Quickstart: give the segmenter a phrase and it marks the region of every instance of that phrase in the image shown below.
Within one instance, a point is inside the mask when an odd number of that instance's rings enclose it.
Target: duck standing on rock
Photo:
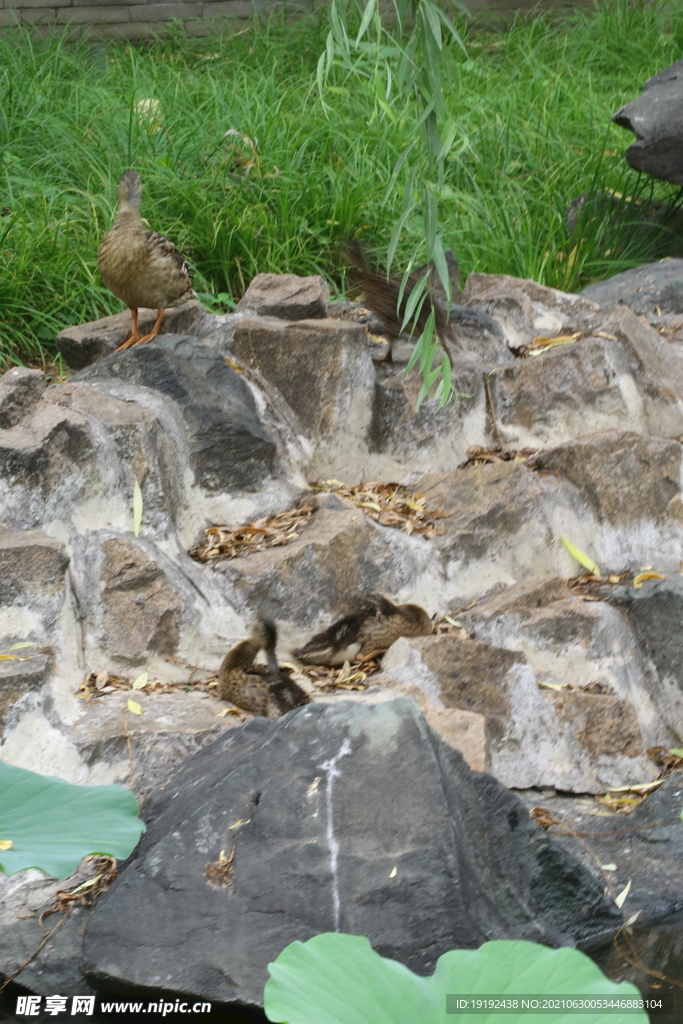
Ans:
[[[400,636],[424,636],[432,634],[432,624],[426,610],[414,604],[396,605],[381,594],[373,593],[366,598],[360,610],[341,618],[327,629],[317,634],[303,647],[292,652],[301,662],[334,667],[355,660],[366,661],[385,652]]]
[[[279,667],[275,652],[277,636],[275,624],[269,619],[259,617],[251,625],[247,639],[234,646],[224,658],[219,671],[219,696],[243,709],[270,719],[278,718],[290,710],[310,702],[310,697]],[[254,665],[254,661],[260,650],[265,651],[268,666]]]
[[[105,285],[131,309],[132,335],[114,351],[118,351],[149,341],[157,335],[166,308],[172,308],[196,297],[185,260],[170,240],[163,235],[147,229],[139,211],[142,189],[139,174],[133,170],[126,170],[121,177],[118,189],[118,212],[114,225],[104,238],[98,250],[98,266]],[[142,337],[138,329],[138,311],[140,307],[157,309],[157,317],[152,331]]]

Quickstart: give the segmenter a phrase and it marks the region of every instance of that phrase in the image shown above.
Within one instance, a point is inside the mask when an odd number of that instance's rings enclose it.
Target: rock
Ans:
[[[0,723],[4,732],[11,711],[20,699],[28,693],[39,691],[48,682],[52,667],[50,657],[45,654],[31,652],[29,647],[13,651],[16,660],[8,660],[0,662]]]
[[[172,398],[180,408],[186,426],[191,462],[197,483],[208,492],[257,489],[275,468],[277,455],[275,443],[262,428],[252,394],[241,376],[228,366],[220,355],[189,335],[161,335],[151,343],[98,361],[95,365],[74,375],[72,380],[91,382],[107,380],[120,380],[151,388]]]
[[[74,501],[81,480],[93,451],[93,442],[87,423],[82,416],[42,401],[31,417],[26,417],[10,429],[0,431],[0,515],[7,526],[20,529],[39,527],[60,515],[65,500]]]
[[[82,861],[75,872],[67,879],[60,880],[49,877],[37,869],[28,869],[10,876],[0,875],[0,976],[6,978],[17,970],[40,945],[47,931],[57,922],[58,915],[46,916],[41,927],[40,914],[53,906],[58,890],[71,891],[94,876],[94,865],[92,861]],[[21,971],[16,981],[26,990],[46,996],[58,993],[81,994],[94,994],[80,970],[79,959],[84,927],[89,913],[88,909],[76,906],[71,911],[52,937]]]
[[[464,294],[464,303],[487,312],[494,317],[499,310],[500,323],[504,323],[506,318],[512,318],[515,323],[516,330],[523,330],[522,314],[526,314],[532,330],[539,335],[552,335],[571,325],[575,330],[590,325],[597,306],[587,299],[538,284],[530,280],[514,278],[507,275],[492,275],[473,273],[467,279]]]
[[[39,370],[33,370],[22,367],[14,367],[0,377],[0,429],[7,429],[16,425],[22,418],[30,413],[38,403],[45,387],[45,377],[43,372]]]
[[[634,587],[615,588],[609,599],[624,614],[642,652],[645,662],[642,684],[644,690],[649,691],[656,701],[661,720],[674,734],[661,741],[665,745],[679,745],[683,739],[683,642],[678,624],[683,610],[683,578],[677,574],[665,579],[645,581],[637,591]]]
[[[623,304],[629,306],[634,312],[650,319],[665,313],[683,314],[683,259],[668,259],[634,268],[612,276],[606,280],[592,284],[582,290],[581,296],[604,306]]]
[[[68,556],[62,544],[38,530],[13,531],[0,528],[0,652],[7,660],[0,661],[0,722],[4,719],[11,706],[27,692],[39,690],[47,680],[55,659],[53,645],[61,642],[61,618],[66,596]]]
[[[280,642],[282,651],[299,646],[304,638],[348,612],[349,603],[360,595],[374,591],[397,592],[408,586],[427,552],[416,551],[408,536],[379,526],[365,516],[352,501],[337,495],[320,493],[315,499],[318,509],[299,537],[286,545],[217,563],[215,570],[204,566],[204,573],[218,579],[237,605],[245,610],[245,620],[257,613],[277,619],[281,625]],[[402,547],[402,557],[395,557]]]
[[[551,786],[572,792],[603,792],[606,787],[637,781],[644,773],[654,774],[647,760],[636,711],[628,701],[612,696],[540,689],[523,653],[448,634],[422,638],[400,638],[383,658],[383,682],[415,698],[422,708],[454,708],[484,716],[484,736],[476,751],[484,758],[485,768],[506,786],[523,789],[532,786]]]
[[[138,543],[121,538],[102,541],[104,558],[100,569],[103,615],[104,647],[117,657],[139,665],[150,651],[166,655],[175,654],[179,641],[180,598],[156,560]]]
[[[606,522],[620,528],[646,519],[653,523],[673,520],[679,528],[683,521],[683,506],[681,502],[681,443],[672,439],[644,438],[632,432],[605,431],[599,434],[585,436],[533,456],[533,467],[542,474],[556,474],[576,487],[598,522]]]
[[[634,169],[683,186],[683,141],[680,112],[683,101],[683,60],[679,60],[669,67],[650,78],[644,83],[641,95],[635,100],[623,106],[612,115],[612,119],[616,124],[633,132],[638,140],[625,151],[626,160]]]
[[[431,973],[437,956],[449,949],[475,947],[484,939],[510,937],[530,939],[552,945],[583,943],[614,930],[621,917],[595,880],[529,820],[519,800],[486,775],[470,772],[457,754],[432,733],[411,701],[401,699],[367,707],[343,703],[333,707],[307,706],[273,723],[262,719],[220,739],[186,762],[145,805],[149,827],[132,861],[91,913],[83,947],[90,984],[155,988],[248,1007],[261,1006],[267,966],[289,942],[334,929],[367,936],[379,954],[397,959],[422,975]],[[223,883],[207,879],[206,870],[223,851],[235,857]]]
[[[561,691],[562,696],[576,701],[575,710],[579,716],[583,695],[575,689],[581,687],[619,699],[603,705],[615,721],[622,720],[618,735],[611,737],[607,752],[618,753],[628,733],[629,757],[641,757],[637,767],[644,779],[653,776],[654,766],[642,759],[642,746],[670,745],[676,741],[676,722],[680,719],[661,685],[649,673],[632,630],[612,605],[614,595],[622,590],[609,588],[610,604],[600,601],[585,602],[570,594],[564,581],[550,576],[538,576],[506,588],[498,594],[478,602],[458,616],[461,621],[477,638],[522,654],[538,680],[573,689]],[[588,702],[584,707],[600,708],[600,702]],[[625,763],[629,774],[635,765]],[[552,691],[546,691],[545,696],[554,699]],[[624,592],[640,593],[624,587]]]
[[[323,319],[327,317],[327,304],[329,297],[329,288],[324,278],[318,275],[303,277],[291,274],[259,273],[251,282],[244,295],[237,305],[236,311],[261,317],[274,317],[289,321],[316,319]]]
[[[569,830],[579,832],[581,839],[552,829],[560,845],[578,859],[602,884],[605,878],[597,864],[614,864],[615,868],[608,873],[611,889],[616,893],[622,892],[630,881],[631,886],[622,910],[627,920],[639,910],[638,927],[642,928],[653,922],[662,921],[683,910],[683,900],[680,884],[680,866],[683,855],[683,831],[680,818],[683,790],[680,773],[669,778],[625,819],[623,814],[606,817],[603,808],[588,810],[573,800],[565,800],[560,796],[534,793],[524,794],[525,803],[540,804],[569,826]],[[664,972],[665,967],[661,960],[646,957],[644,962]],[[621,832],[626,825],[629,832]]]
[[[58,334],[54,342],[69,368],[79,370],[109,355],[131,335],[131,321],[130,310],[80,325],[67,328]],[[212,317],[196,299],[166,311],[162,323],[163,333],[183,333],[196,331],[199,326]],[[157,310],[139,309],[138,325],[142,336],[154,326]]]
[[[276,387],[297,418],[301,431],[314,445],[314,456],[306,471],[313,477],[323,470],[328,477],[337,473],[340,460],[340,438],[344,437],[343,456],[346,467],[361,459],[370,413],[370,402],[374,387],[374,374],[365,332],[361,326],[338,320],[304,320],[289,324],[271,317],[245,318],[236,328],[233,355],[251,368],[257,368],[260,376]]]

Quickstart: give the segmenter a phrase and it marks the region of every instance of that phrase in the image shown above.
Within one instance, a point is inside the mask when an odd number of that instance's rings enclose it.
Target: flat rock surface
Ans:
[[[581,296],[604,306],[620,304],[629,306],[635,313],[649,317],[661,316],[662,313],[683,313],[683,259],[672,258],[633,268],[602,281],[591,284],[582,290]]]
[[[183,765],[147,805],[148,830],[130,864],[97,905],[89,921],[84,951],[91,983],[124,983],[146,989],[162,984],[168,992],[197,993],[213,1000],[261,1006],[266,967],[289,942],[332,929],[366,936],[381,955],[396,958],[421,974],[431,973],[437,956],[449,949],[477,946],[485,938],[522,937],[555,945],[585,941],[613,927],[617,914],[597,883],[529,820],[520,801],[487,775],[470,772],[460,757],[431,732],[412,701],[403,698],[369,707],[342,703],[332,707],[307,706],[273,723],[258,719],[211,745]],[[223,849],[234,871],[213,869]]]

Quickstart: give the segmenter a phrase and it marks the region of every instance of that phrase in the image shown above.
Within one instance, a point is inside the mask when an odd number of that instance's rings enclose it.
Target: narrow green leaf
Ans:
[[[424,195],[424,221],[425,239],[428,259],[432,259],[432,254],[435,242],[438,218],[437,200],[432,190],[427,186]]]
[[[143,512],[143,501],[142,494],[138,480],[135,478],[133,497],[133,522],[134,536],[137,537],[139,535]]]
[[[389,183],[381,205],[385,205],[392,192],[399,174],[408,155],[415,145],[417,141],[415,138],[406,148],[395,163]]]
[[[363,15],[357,36],[355,42],[356,46],[358,46],[370,23],[374,15],[376,7],[376,0],[368,0]]]
[[[597,576],[601,576],[600,570],[595,562],[587,555],[573,544],[562,534],[561,539],[571,556],[577,560],[583,567]]]
[[[426,24],[437,47],[441,51],[443,44],[441,29],[441,23],[437,9],[432,4],[429,0],[422,0],[421,7],[424,14]]]

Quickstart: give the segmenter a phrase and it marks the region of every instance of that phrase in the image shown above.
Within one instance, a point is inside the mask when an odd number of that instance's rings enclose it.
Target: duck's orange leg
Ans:
[[[131,308],[132,334],[124,343],[114,350],[115,353],[128,348],[140,339],[140,333],[138,327],[138,312],[137,308]]]
[[[165,309],[160,309],[157,313],[157,317],[153,328],[151,332],[139,338],[132,343],[135,347],[150,340],[156,336],[159,330],[161,322],[165,313]]]

